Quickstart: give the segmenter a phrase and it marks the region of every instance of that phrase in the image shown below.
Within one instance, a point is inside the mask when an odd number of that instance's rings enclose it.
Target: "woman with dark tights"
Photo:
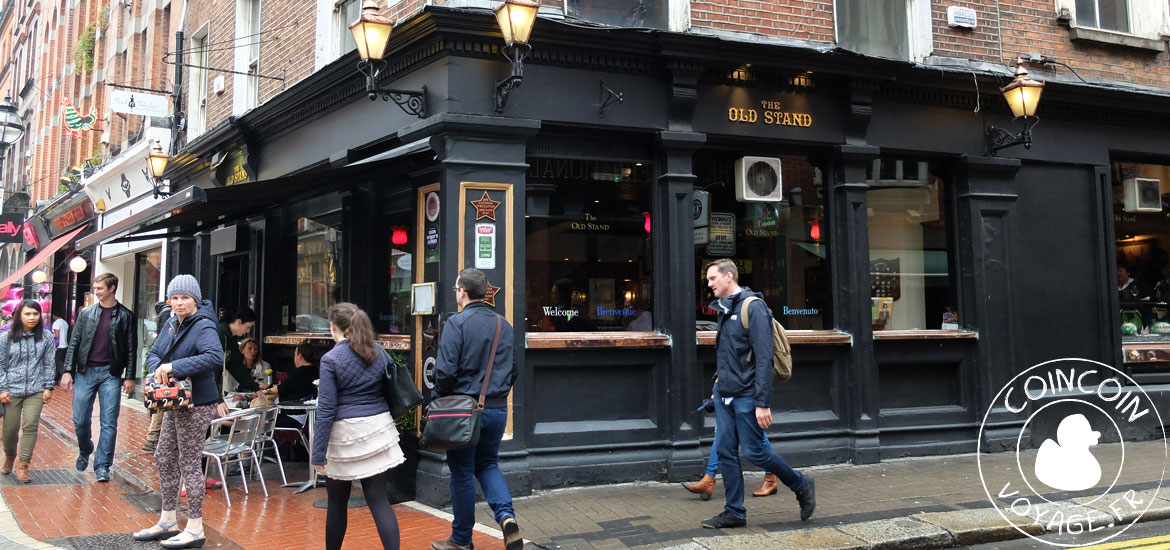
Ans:
[[[398,444],[399,437],[381,390],[387,358],[374,341],[374,330],[366,313],[350,303],[338,303],[329,310],[330,329],[336,346],[321,358],[318,402],[311,465],[328,478],[326,484],[328,499],[326,530],[326,550],[341,550],[347,527],[347,507],[353,481],[359,479],[384,550],[398,550],[400,541],[398,524],[387,493],[388,470],[404,462],[405,458]]]

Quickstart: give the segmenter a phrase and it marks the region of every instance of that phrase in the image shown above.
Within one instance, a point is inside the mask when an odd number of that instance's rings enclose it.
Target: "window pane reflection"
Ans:
[[[652,168],[647,164],[532,158],[529,162],[526,226],[527,230],[527,252],[526,330],[531,331],[585,331],[652,330],[651,303],[651,235],[649,221],[649,181]]]
[[[342,232],[336,228],[325,225],[308,218],[300,218],[297,222],[296,300],[295,327],[297,331],[329,332],[328,309],[333,303],[341,301],[340,276],[340,266],[342,247]]]

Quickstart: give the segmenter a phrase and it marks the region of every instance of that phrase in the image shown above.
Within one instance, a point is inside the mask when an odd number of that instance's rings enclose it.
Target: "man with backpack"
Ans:
[[[717,299],[709,307],[718,312],[716,350],[716,371],[717,377],[715,401],[717,455],[726,493],[725,510],[717,516],[701,523],[704,528],[717,529],[746,526],[743,479],[739,455],[741,447],[747,460],[774,475],[796,495],[803,521],[811,517],[816,505],[813,477],[794,470],[777,454],[763,442],[764,431],[772,424],[771,399],[774,378],[781,373],[772,369],[776,356],[776,342],[787,343],[781,327],[774,338],[772,314],[762,299],[762,295],[738,284],[738,269],[731,259],[719,259],[708,264],[705,269],[707,284]],[[783,349],[781,357],[790,369],[790,361],[784,354],[789,350]],[[740,317],[746,312],[748,318],[745,323]]]

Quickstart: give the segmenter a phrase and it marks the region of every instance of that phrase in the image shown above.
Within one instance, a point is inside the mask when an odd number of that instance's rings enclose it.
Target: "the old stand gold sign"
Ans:
[[[781,101],[760,101],[761,109],[734,107],[728,108],[728,121],[752,124],[763,123],[761,124],[801,127],[811,127],[813,121],[811,115],[804,113],[795,113],[782,110]]]

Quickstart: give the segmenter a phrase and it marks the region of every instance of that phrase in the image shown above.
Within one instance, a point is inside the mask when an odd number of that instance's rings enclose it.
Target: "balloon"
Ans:
[[[0,312],[6,317],[11,317],[18,306],[21,302],[17,299],[18,300],[8,300],[3,303],[0,307]]]
[[[24,290],[23,286],[13,286],[9,288],[6,300],[20,300],[23,298]]]

